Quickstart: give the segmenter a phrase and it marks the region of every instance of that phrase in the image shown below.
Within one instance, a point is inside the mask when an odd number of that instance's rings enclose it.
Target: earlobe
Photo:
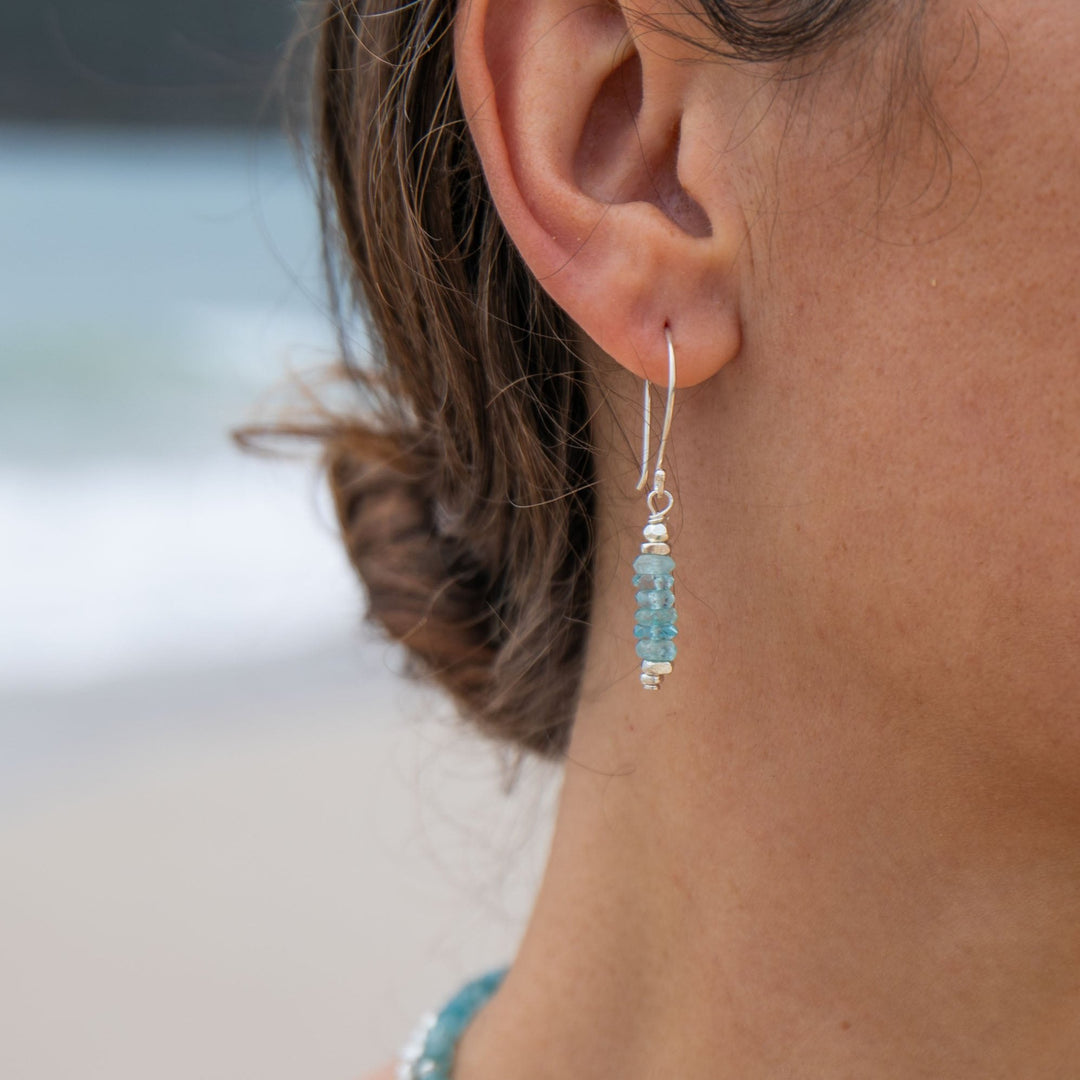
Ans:
[[[686,106],[697,67],[675,48],[657,47],[657,28],[641,33],[641,8],[610,2],[582,5],[580,0],[462,0],[454,32],[459,95],[494,201],[507,232],[543,287],[597,345],[625,367],[661,385],[667,381],[665,328],[670,327],[679,345],[679,384],[687,387],[710,377],[739,352],[740,339],[734,264],[741,237],[734,200],[723,189],[723,178],[709,177],[701,191],[690,191],[679,170],[687,131]]]

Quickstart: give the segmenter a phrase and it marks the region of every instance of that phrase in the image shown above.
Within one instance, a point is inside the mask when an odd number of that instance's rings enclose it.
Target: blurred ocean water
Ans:
[[[332,330],[323,310],[315,201],[285,141],[261,135],[95,132],[0,129],[0,713],[5,692],[55,691],[157,672],[198,670],[297,655],[346,638],[357,624],[358,598],[312,468],[245,458],[231,444],[228,431],[249,417],[256,402],[291,370],[307,370],[332,356]]]

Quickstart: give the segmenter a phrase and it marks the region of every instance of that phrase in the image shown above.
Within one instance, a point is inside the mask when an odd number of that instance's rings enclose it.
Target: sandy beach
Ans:
[[[0,735],[6,743],[0,789],[0,1074],[13,1080],[202,1080],[354,1078],[391,1057],[417,1017],[468,976],[510,957],[530,902],[546,850],[558,776],[538,766],[527,767],[509,799],[501,790],[505,768],[489,745],[461,731],[434,697],[411,688],[394,674],[395,654],[383,645],[348,642],[312,655],[233,669],[168,674],[0,701]]]

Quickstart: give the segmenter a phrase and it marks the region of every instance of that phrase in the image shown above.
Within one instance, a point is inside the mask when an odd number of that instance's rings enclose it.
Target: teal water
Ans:
[[[357,596],[328,523],[329,514],[310,471],[242,459],[229,442],[228,429],[250,416],[253,403],[292,369],[306,369],[329,358],[332,340],[323,305],[314,199],[284,140],[252,135],[81,133],[9,129],[0,136],[0,688],[75,685],[173,666],[221,665],[303,650],[354,625]]]
[[[128,458],[146,453],[172,455],[213,447],[225,425],[265,382],[281,374],[286,354],[327,346],[313,199],[285,141],[254,135],[150,135],[63,133],[15,129],[0,134],[0,462],[61,461],[67,456]]]

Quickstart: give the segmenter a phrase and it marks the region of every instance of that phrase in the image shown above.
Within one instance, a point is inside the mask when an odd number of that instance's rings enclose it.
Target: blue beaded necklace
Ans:
[[[447,1002],[438,1014],[430,1013],[424,1015],[401,1052],[395,1074],[396,1080],[451,1080],[454,1054],[462,1033],[479,1010],[497,990],[509,968],[503,967],[492,971],[467,983]]]

